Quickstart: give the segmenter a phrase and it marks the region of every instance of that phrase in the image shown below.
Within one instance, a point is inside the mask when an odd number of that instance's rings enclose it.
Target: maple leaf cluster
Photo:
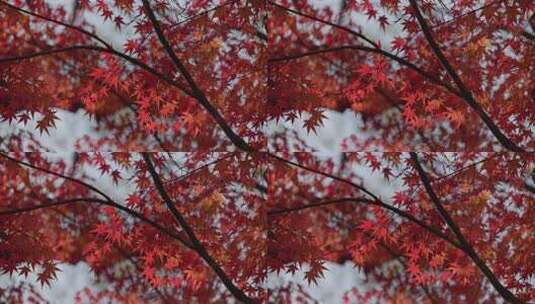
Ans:
[[[55,284],[62,264],[87,263],[94,279],[71,300],[84,303],[315,303],[312,292],[335,265],[349,263],[363,274],[362,282],[343,293],[343,303],[526,303],[535,300],[535,164],[533,124],[535,120],[534,1],[343,1],[329,6],[312,1],[258,1],[84,0],[54,4],[44,0],[0,2],[0,198],[0,271],[9,281],[0,288],[0,303],[46,303],[41,288]],[[46,139],[62,128],[59,123],[70,111],[92,120],[91,132],[76,139],[72,147],[50,148]],[[316,150],[314,141],[326,126],[337,126],[337,113],[350,113],[358,129],[330,151]],[[102,30],[103,25],[112,28],[116,36],[111,39]],[[304,276],[302,281],[283,280],[298,272]],[[35,277],[35,282],[19,282],[15,277]]]

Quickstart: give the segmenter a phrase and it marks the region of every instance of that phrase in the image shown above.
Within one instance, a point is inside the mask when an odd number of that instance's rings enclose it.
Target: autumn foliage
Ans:
[[[0,303],[44,303],[43,288],[54,284],[62,264],[88,264],[94,280],[71,301],[88,303],[315,303],[309,292],[328,274],[330,265],[349,263],[362,272],[364,280],[335,301],[354,303],[524,303],[535,301],[535,77],[535,5],[534,1],[344,0],[323,3],[319,1],[202,1],[142,0],[0,1],[0,178],[0,271],[8,283],[0,286]],[[360,127],[329,150],[318,149],[313,136],[349,112]],[[70,112],[92,122],[91,131],[78,137],[71,146],[51,147],[46,135],[60,132],[68,138],[71,126],[60,123]],[[277,281],[297,272],[304,274],[304,281]],[[20,282],[11,278],[34,276],[36,282]]]

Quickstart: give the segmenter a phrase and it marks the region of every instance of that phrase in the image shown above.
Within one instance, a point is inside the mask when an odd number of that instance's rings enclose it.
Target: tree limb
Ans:
[[[150,174],[154,184],[160,196],[177,221],[188,236],[192,244],[194,249],[199,255],[212,269],[222,281],[229,291],[235,298],[244,303],[256,303],[253,299],[246,295],[242,290],[237,287],[214,259],[210,255],[196,236],[194,232],[180,212],[174,205],[173,201],[167,192],[160,177],[156,171],[151,159],[150,153],[144,152],[143,151],[142,156]]]
[[[454,82],[460,91],[462,97],[466,102],[477,114],[480,117],[491,132],[506,149],[516,152],[523,152],[524,150],[519,147],[506,136],[492,120],[482,107],[476,100],[449,62],[432,36],[431,31],[419,9],[416,0],[410,0],[410,3],[413,9],[419,24],[425,37],[433,52],[447,72],[452,78]]]
[[[2,0],[0,0],[0,5],[4,5],[8,7],[13,10],[42,19],[47,21],[53,23],[63,26],[63,27],[77,31],[94,39],[102,44],[107,48],[112,49],[111,45],[97,35],[86,30],[80,27],[57,20],[41,15],[35,13],[16,6],[10,4]]]
[[[103,48],[95,46],[76,46],[40,52],[24,56],[11,57],[0,59],[0,63],[25,59],[56,53],[82,49],[105,52],[118,56],[140,67],[168,83],[180,89],[185,93],[199,102],[212,117],[231,141],[235,145],[241,150],[251,152],[255,150],[238,135],[233,130],[216,108],[212,105],[184,66],[174,52],[166,38],[150,6],[148,0],[143,0],[143,6],[162,45],[190,86],[192,91],[186,88],[178,82],[164,75],[142,62],[132,57],[118,51],[108,44],[100,37],[81,28],[16,7],[8,4],[2,1],[0,4],[4,4],[15,10],[49,21],[80,32],[93,38],[107,46]]]
[[[221,114],[210,102],[203,92],[199,87],[187,69],[178,57],[167,39],[150,5],[149,0],[142,0],[143,6],[146,14],[151,22],[160,42],[176,67],[189,84],[191,88],[194,97],[205,109],[213,118],[227,136],[237,148],[246,152],[251,152],[255,150],[245,142],[240,136],[235,133]]]
[[[325,24],[330,26],[347,32],[363,40],[378,50],[379,48],[378,44],[374,42],[370,39],[361,33],[355,31],[347,27],[325,20],[316,17],[287,7],[272,1],[268,1],[268,3],[280,9],[291,13],[297,15]]]
[[[356,203],[373,204],[373,201],[365,198],[338,198],[336,199],[320,200],[316,202],[295,207],[284,208],[268,211],[267,214],[269,216],[277,216],[308,209],[332,205],[345,202],[350,203]]]
[[[269,153],[269,156],[285,163],[329,178],[346,184],[370,196],[373,199],[357,198],[350,198],[334,199],[337,203],[346,202],[363,202],[380,207],[381,208],[386,209],[411,222],[419,226],[425,230],[433,234],[460,249],[463,249],[458,242],[452,239],[446,234],[439,230],[439,229],[429,225],[407,212],[386,203],[377,196],[365,188],[356,184],[349,180],[315,169],[300,164]]]
[[[357,45],[342,45],[344,46],[339,46],[319,49],[301,53],[297,54],[286,55],[278,57],[268,59],[268,62],[277,62],[293,60],[301,58],[315,55],[320,54],[340,51],[347,50],[353,50],[362,51],[380,54],[381,55],[399,63],[400,65],[404,66],[413,70],[424,77],[432,82],[445,88],[452,93],[459,96],[460,94],[457,90],[447,83],[443,81],[429,73],[412,63],[402,58],[381,49]]]
[[[75,45],[61,48],[55,48],[27,54],[0,58],[0,63],[24,60],[43,56],[80,50],[86,50],[107,53],[117,56],[139,67],[160,79],[181,90],[186,94],[194,98],[193,93],[187,88],[178,82],[157,71],[143,62],[135,58],[120,52],[114,49],[105,48],[97,46],[87,45]]]
[[[46,209],[70,204],[86,202],[87,203],[94,203],[102,205],[106,205],[124,212],[138,219],[170,237],[179,241],[185,246],[191,249],[193,249],[191,244],[180,236],[159,224],[149,219],[137,212],[121,205],[115,202],[111,202],[106,200],[95,198],[83,197],[81,198],[74,198],[55,201],[47,199],[50,203],[27,207],[6,210],[0,211],[0,216],[9,216],[18,215],[29,212],[42,209]]]
[[[504,286],[500,282],[493,272],[479,256],[464,236],[460,229],[444,207],[432,187],[431,182],[429,177],[422,167],[415,152],[410,152],[410,156],[415,168],[417,171],[424,185],[426,191],[431,200],[445,222],[455,235],[462,247],[464,252],[471,258],[476,265],[487,278],[499,294],[507,301],[513,303],[521,303],[523,302]]]

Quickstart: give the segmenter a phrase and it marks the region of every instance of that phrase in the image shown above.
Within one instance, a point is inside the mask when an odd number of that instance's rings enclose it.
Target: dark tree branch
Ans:
[[[444,207],[432,187],[430,178],[424,170],[419,161],[416,153],[410,151],[410,156],[415,168],[417,171],[424,185],[426,191],[432,202],[445,222],[455,235],[462,247],[464,252],[471,258],[476,265],[487,278],[499,294],[507,301],[513,303],[524,303],[504,286],[500,282],[493,272],[479,256],[464,236],[460,229]]]
[[[122,58],[135,65],[140,67],[168,83],[180,89],[188,95],[196,99],[214,119],[234,145],[235,145],[241,150],[248,152],[255,150],[245,142],[240,136],[235,133],[227,122],[219,112],[209,101],[187,70],[176,55],[166,38],[150,6],[148,0],[143,0],[144,8],[162,45],[190,86],[192,90],[191,91],[178,82],[164,75],[142,62],[134,58],[116,50],[102,39],[96,35],[78,27],[44,16],[7,4],[2,1],[0,4],[4,4],[15,10],[55,23],[80,32],[91,37],[104,44],[105,48],[94,46],[76,46],[38,52],[28,55],[0,59],[0,63],[25,59],[51,54],[71,51],[78,49],[84,49],[109,53]]]
[[[107,205],[122,211],[150,225],[171,237],[181,242],[182,244],[191,249],[192,245],[186,240],[179,235],[171,231],[154,221],[147,218],[141,214],[122,205],[116,202],[103,192],[91,185],[75,178],[43,168],[34,165],[21,160],[16,159],[0,151],[0,156],[10,161],[32,169],[40,171],[78,184],[104,197],[104,199],[92,198],[81,198],[67,199],[55,202],[47,198],[48,204],[43,205],[17,209],[12,210],[2,211],[0,215],[13,215],[25,212],[29,212],[35,210],[63,205],[72,203],[83,202],[83,201]]]
[[[533,34],[527,31],[522,31],[522,35],[528,39],[532,41],[535,41],[535,34]]]
[[[535,194],[535,186],[530,185],[528,182],[524,182],[524,185],[527,190],[534,194]]]
[[[49,55],[63,53],[79,50],[86,50],[107,53],[117,56],[148,72],[156,77],[181,90],[189,96],[194,97],[191,91],[178,82],[157,71],[143,62],[135,58],[120,52],[114,49],[110,49],[91,45],[77,45],[65,47],[50,49],[23,55],[0,58],[0,63],[24,60]]]
[[[237,0],[231,0],[225,2],[221,4],[205,10],[189,17],[179,22],[171,24],[169,28],[173,28],[178,26],[189,22],[195,19],[206,15],[210,13],[226,7],[226,6],[237,3],[239,1]]]
[[[269,153],[269,156],[287,164],[309,171],[346,184],[370,196],[373,199],[357,198],[350,198],[334,199],[335,203],[348,202],[352,202],[365,203],[386,209],[411,222],[419,226],[425,230],[433,234],[460,249],[462,249],[461,245],[439,229],[429,225],[409,213],[391,205],[385,203],[377,196],[363,187],[356,184],[349,180],[315,169],[300,164]],[[309,207],[301,208],[302,209],[306,209]],[[319,203],[321,205],[327,205]]]
[[[212,269],[222,281],[229,291],[235,298],[244,303],[256,303],[253,299],[246,295],[242,290],[237,287],[214,259],[210,255],[196,236],[194,232],[180,212],[175,206],[173,201],[167,192],[160,177],[155,168],[151,160],[151,157],[149,153],[143,152],[142,156],[150,174],[154,184],[160,196],[179,224],[188,236],[192,244],[194,249],[199,255]]]
[[[304,53],[302,54],[292,55],[269,59],[269,62],[273,62],[290,60],[312,55],[341,50],[348,49],[358,50],[376,53],[395,61],[402,65],[412,69],[433,82],[445,88],[449,91],[456,95],[460,94],[457,90],[447,83],[439,79],[408,61],[396,55],[382,49],[370,39],[364,35],[349,28],[303,13],[281,5],[271,1],[269,3],[278,8],[310,19],[342,30],[351,34],[369,43],[372,47],[353,45],[327,48]]]
[[[56,172],[52,171],[48,169],[39,167],[19,159],[14,158],[3,152],[0,152],[0,156],[10,161],[42,172],[64,179],[73,182],[86,188],[91,190],[100,195],[108,201],[113,201],[109,196],[97,188],[85,182],[75,178]]]
[[[19,11],[19,12],[39,18],[47,21],[53,23],[63,26],[63,27],[77,31],[94,39],[99,42],[107,48],[112,49],[111,45],[101,38],[95,34],[88,31],[80,27],[57,20],[44,16],[35,13],[16,6],[10,4],[2,0],[0,0],[0,5],[4,5],[8,7],[13,10]]]
[[[455,72],[451,66],[430,34],[430,30],[418,9],[414,0],[411,0],[411,3],[415,9],[417,17],[427,39],[440,61],[442,63],[460,91],[458,91],[445,82],[439,81],[433,76],[429,77],[426,72],[422,74],[422,71],[417,71],[432,81],[439,84],[444,87],[449,91],[462,98],[476,113],[480,117],[491,132],[506,149],[517,152],[524,151],[514,143],[504,134],[500,130],[490,117],[476,100]],[[371,44],[375,48],[368,48],[366,51],[378,53],[399,63],[405,65],[404,60],[395,55],[381,49],[374,43],[365,36],[348,28],[292,9],[273,2],[269,1],[270,4],[278,8],[310,19],[339,29],[343,30],[364,40]],[[289,60],[325,52],[328,50],[312,51],[312,53],[305,53],[304,56],[298,55],[276,58],[275,61]],[[365,50],[363,46],[357,46],[357,49]],[[339,50],[337,47],[331,49],[332,51]],[[346,45],[339,48],[348,48]],[[355,45],[351,47],[355,49]],[[414,65],[410,68],[414,69]]]
[[[433,183],[440,180],[455,176],[465,171],[478,165],[491,160],[507,152],[499,152],[497,153],[492,153],[492,155],[484,158],[480,160],[467,165],[447,174],[433,179],[431,179],[431,183]]]
[[[191,92],[181,84],[162,74],[146,64],[139,60],[116,50],[97,35],[81,28],[67,23],[44,16],[38,14],[9,4],[4,1],[0,0],[0,4],[6,5],[12,9],[56,24],[72,29],[90,37],[98,41],[104,45],[104,48],[95,46],[76,46],[59,48],[52,50],[46,50],[42,52],[37,52],[33,54],[11,57],[0,59],[0,63],[25,59],[56,53],[67,52],[76,49],[84,49],[109,53],[119,57],[143,69],[164,81],[178,88],[190,97],[195,98]]]
[[[107,200],[99,199],[97,198],[84,197],[80,198],[75,198],[59,200],[50,203],[37,205],[33,206],[19,208],[4,210],[0,210],[0,216],[9,216],[18,215],[29,212],[37,210],[51,208],[66,205],[82,202],[86,202],[102,204],[107,204],[108,202]]]
[[[213,118],[236,147],[246,152],[251,152],[255,150],[245,142],[240,136],[235,133],[221,114],[210,102],[181,61],[176,54],[166,37],[150,5],[149,0],[142,0],[144,9],[157,35],[160,42],[174,64],[182,75],[186,80],[191,88],[194,97],[205,109]]]
[[[497,4],[503,3],[503,0],[498,0],[489,3],[477,8],[467,12],[448,20],[432,25],[430,28],[435,28],[440,27],[446,24],[454,22],[467,16],[472,15],[478,12],[486,9]]]
[[[307,210],[305,209],[315,208],[343,203],[356,203],[373,204],[373,201],[365,198],[340,198],[336,199],[332,199],[322,200],[308,204],[303,205],[295,207],[284,208],[268,211],[267,214],[269,216],[279,216],[298,211]]]
[[[188,248],[192,249],[192,245],[186,240],[179,235],[175,233],[135,211],[123,206],[118,203],[96,198],[85,197],[81,198],[74,198],[55,201],[48,199],[49,203],[33,206],[0,211],[0,216],[11,216],[18,215],[37,210],[50,208],[77,203],[95,203],[101,205],[106,205],[124,212],[138,219],[170,237],[179,241]]]
[[[305,57],[321,54],[340,51],[347,50],[354,50],[374,53],[379,54],[392,60],[397,62],[401,65],[411,69],[432,82],[445,88],[452,93],[456,95],[460,96],[460,94],[457,90],[447,83],[443,81],[412,63],[404,59],[393,54],[378,48],[373,48],[364,46],[354,45],[346,45],[342,46],[332,47],[319,49],[301,53],[282,56],[268,59],[268,62],[277,62],[293,60]]]
[[[349,180],[327,173],[317,169],[311,168],[290,160],[283,158],[272,153],[268,152],[267,155],[270,157],[275,159],[279,161],[305,170],[311,172],[324,176],[329,178],[343,183],[355,188],[369,196],[376,201],[380,201],[380,198],[365,188]]]
[[[522,152],[524,151],[508,138],[499,128],[476,100],[449,62],[441,50],[440,47],[433,37],[430,29],[426,21],[421,13],[415,0],[409,0],[423,33],[433,52],[447,72],[452,78],[454,82],[460,91],[462,97],[466,102],[477,114],[501,144],[507,149],[516,152]]]
[[[316,21],[344,31],[349,33],[363,40],[375,48],[379,50],[379,45],[361,33],[355,31],[347,27],[325,20],[316,17],[299,11],[295,10],[272,1],[268,1],[268,3],[280,9],[291,13],[297,15]]]

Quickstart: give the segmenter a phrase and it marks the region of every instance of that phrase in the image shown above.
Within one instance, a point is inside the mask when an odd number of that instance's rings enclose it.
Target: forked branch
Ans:
[[[150,154],[145,151],[142,156],[150,174],[157,191],[164,202],[178,223],[188,236],[192,244],[194,249],[199,255],[212,269],[216,273],[223,283],[235,298],[244,303],[256,303],[253,299],[248,296],[232,282],[230,278],[208,252],[197,237],[193,230],[180,212],[175,206],[173,201],[167,192],[160,177],[155,168],[152,162]]]
[[[507,301],[511,303],[523,303],[515,295],[504,286],[500,282],[492,271],[480,257],[472,246],[464,236],[454,220],[443,206],[440,200],[434,191],[429,177],[419,162],[417,154],[411,151],[410,155],[414,165],[423,183],[427,193],[435,207],[451,231],[454,233],[462,247],[464,252],[469,256],[480,270],[489,280],[498,293]]]
[[[453,80],[460,92],[462,97],[465,101],[476,113],[482,120],[499,142],[507,149],[516,152],[523,152],[524,150],[519,147],[506,136],[493,121],[466,86],[451,64],[449,62],[441,50],[440,47],[433,37],[430,29],[425,19],[421,13],[415,0],[410,0],[410,3],[413,9],[419,24],[425,37],[433,52],[444,68]]]
[[[197,84],[188,70],[183,64],[176,54],[166,37],[150,5],[149,0],[142,0],[144,9],[157,35],[160,42],[174,64],[182,75],[186,80],[190,87],[195,99],[198,101],[213,118],[223,131],[236,147],[245,152],[251,152],[255,150],[250,146],[238,135],[234,132],[228,123],[217,109],[213,106],[204,93]]]

